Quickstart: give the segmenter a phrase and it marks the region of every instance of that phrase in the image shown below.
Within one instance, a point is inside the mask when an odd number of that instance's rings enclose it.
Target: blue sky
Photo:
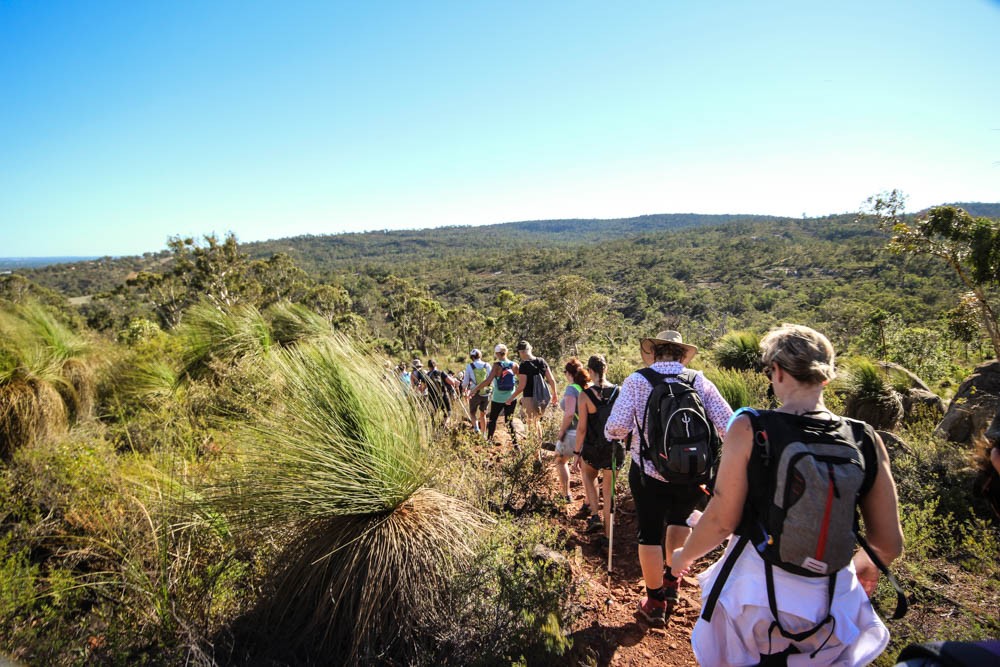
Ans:
[[[818,215],[855,210],[871,194],[898,186],[910,195],[911,209],[948,201],[1000,201],[1000,2],[983,0],[683,2],[377,2],[367,3],[153,2],[59,2],[0,0],[0,256],[117,255],[162,250],[168,236],[234,232],[243,242],[305,234],[575,217],[600,218],[676,212]]]

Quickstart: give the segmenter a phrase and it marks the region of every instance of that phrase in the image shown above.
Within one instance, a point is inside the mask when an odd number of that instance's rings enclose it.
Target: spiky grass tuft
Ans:
[[[184,322],[179,329],[179,335],[183,338],[184,362],[183,373],[197,379],[211,375],[214,363],[229,367],[242,359],[263,360],[268,354],[272,346],[271,333],[266,321],[257,309],[251,306],[238,306],[225,310],[207,302],[192,307],[186,314]]]
[[[93,405],[95,382],[83,358],[89,349],[89,344],[83,337],[73,332],[42,307],[34,303],[26,303],[0,310],[0,438],[0,456],[6,459],[15,448],[35,442],[42,438],[64,432],[68,425],[68,419],[87,416]]]
[[[847,372],[838,384],[845,395],[844,405],[847,416],[862,420],[881,430],[894,430],[899,424],[903,416],[903,407],[900,395],[894,390],[886,372],[867,359],[856,359],[851,361]]]
[[[285,347],[303,341],[318,339],[329,335],[332,330],[329,322],[317,313],[301,305],[287,302],[281,302],[268,309],[266,313],[270,320],[273,337],[276,342]]]
[[[714,353],[718,366],[724,369],[755,371],[760,369],[761,365],[760,338],[757,334],[751,332],[737,331],[725,334],[715,345]]]
[[[432,610],[455,565],[472,555],[472,545],[488,519],[471,506],[428,488],[434,469],[434,451],[429,445],[429,427],[423,412],[392,378],[384,378],[379,363],[360,353],[348,339],[335,335],[273,354],[272,361],[278,379],[273,405],[257,413],[245,433],[245,457],[240,474],[207,494],[236,528],[248,531],[286,526],[292,535],[267,596],[255,615],[254,633],[266,628],[269,643],[279,642],[312,655],[344,655],[347,663],[381,660],[390,655],[404,656],[420,619]]]
[[[722,395],[734,410],[743,407],[768,405],[769,400],[767,395],[768,383],[766,377],[758,372],[743,370],[714,369],[706,372],[706,376],[716,385]]]

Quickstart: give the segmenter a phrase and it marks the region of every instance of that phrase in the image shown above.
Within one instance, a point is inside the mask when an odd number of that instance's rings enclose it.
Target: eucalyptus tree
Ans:
[[[933,207],[923,216],[916,218],[904,215],[906,197],[900,190],[893,190],[868,199],[862,214],[875,217],[881,228],[890,232],[891,236],[887,247],[891,252],[915,255],[926,255],[942,259],[956,273],[975,303],[996,355],[1000,358],[1000,325],[990,289],[1000,285],[1000,221],[982,217],[973,217],[963,209],[950,206]]]

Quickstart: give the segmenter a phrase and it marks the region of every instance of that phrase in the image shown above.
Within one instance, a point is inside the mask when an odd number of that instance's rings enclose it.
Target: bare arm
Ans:
[[[517,387],[514,392],[506,402],[509,404],[516,400],[523,392],[526,386],[527,380],[527,376],[519,372],[519,368],[515,367],[515,371],[517,374]]]
[[[860,504],[865,526],[865,536],[871,547],[885,565],[889,564],[903,552],[903,538],[898,509],[898,497],[885,446],[880,437],[875,433],[875,440],[878,468],[874,484]],[[863,550],[859,550],[854,559],[858,579],[865,591],[871,596],[877,584],[879,572],[875,565]]]
[[[550,388],[550,392],[553,401],[558,397],[556,382],[549,366],[546,363],[546,381]]]
[[[678,576],[687,571],[695,561],[716,547],[734,531],[739,523],[748,491],[747,471],[752,445],[752,429],[748,417],[740,415],[731,426],[726,436],[714,494],[707,507],[684,546],[674,552],[672,572]]]
[[[578,408],[577,441],[578,444],[574,444],[574,454],[578,460],[581,454],[582,449],[582,445],[585,441],[589,414],[596,410],[594,405],[585,392],[580,394]]]
[[[577,409],[577,397],[568,395],[565,398],[565,408],[558,438],[561,441],[566,435],[573,420],[574,414]]]
[[[477,393],[483,389],[498,375],[497,370],[499,366],[499,363],[494,363],[491,368],[490,372],[485,379],[469,392],[473,394]]]

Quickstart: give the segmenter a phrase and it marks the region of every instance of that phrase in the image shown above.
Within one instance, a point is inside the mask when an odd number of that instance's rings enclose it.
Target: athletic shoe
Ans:
[[[548,441],[542,443],[541,448],[547,451],[555,451],[556,447],[556,443]]]
[[[576,518],[585,518],[591,516],[592,514],[591,510],[588,504],[585,501],[581,506],[581,507],[576,514]]]
[[[605,530],[604,529],[604,525],[599,515],[594,514],[587,521],[586,532],[591,533]]]
[[[664,602],[647,597],[644,597],[639,600],[638,607],[638,611],[641,616],[645,618],[650,625],[658,627],[664,627],[666,620],[666,606]]]
[[[606,555],[609,547],[610,543],[607,537],[602,533],[593,539],[591,543],[595,545],[601,553]]]

